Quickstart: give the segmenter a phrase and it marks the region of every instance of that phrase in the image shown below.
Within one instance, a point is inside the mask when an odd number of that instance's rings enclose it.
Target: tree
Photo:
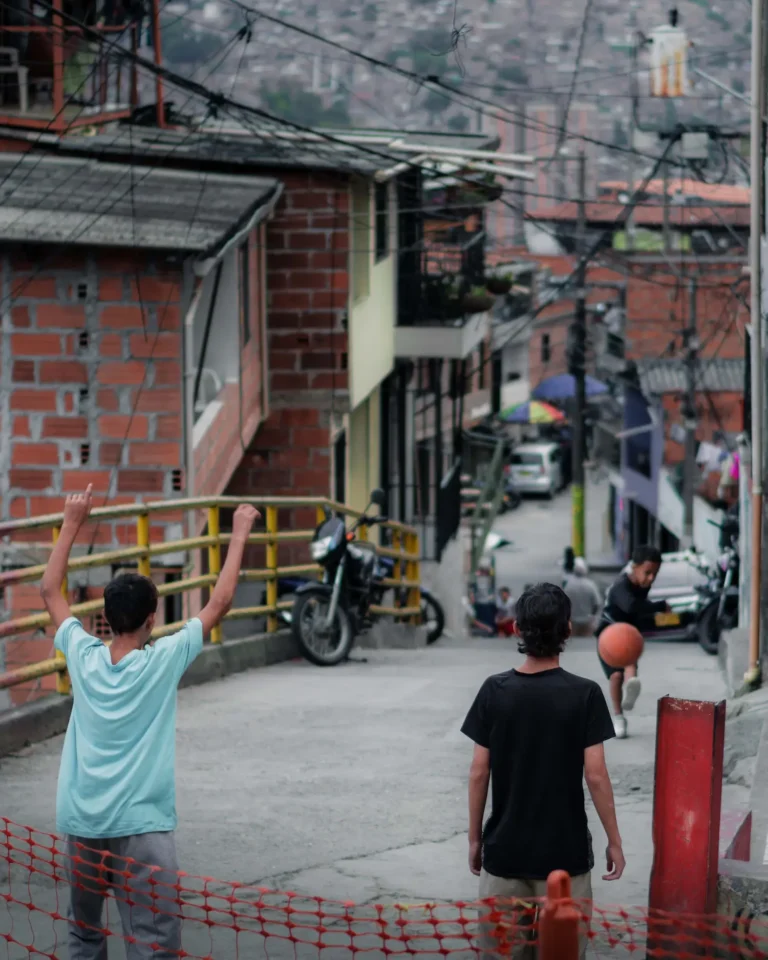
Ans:
[[[526,86],[528,84],[529,78],[527,71],[519,64],[512,63],[499,68],[497,74],[500,79],[509,83]]]
[[[470,122],[469,118],[464,114],[456,114],[448,119],[448,127],[452,130],[461,133],[465,132],[468,129]]]
[[[620,147],[624,147],[628,145],[628,137],[623,124],[619,119],[615,119],[613,127],[613,144]]]
[[[208,31],[196,31],[178,20],[163,29],[163,56],[172,63],[194,66],[210,59],[218,53],[223,47],[222,35]]]
[[[424,104],[425,108],[430,115],[431,122],[434,123],[435,117],[444,112],[450,105],[450,99],[444,94],[437,90],[430,90],[425,99]]]
[[[298,84],[283,80],[273,85],[265,84],[260,91],[265,105],[270,112],[282,118],[301,125],[314,127],[327,126],[343,127],[351,125],[346,103],[340,99],[335,100],[331,106],[326,109],[320,96],[304,89]]]
[[[378,11],[376,3],[368,3],[363,10],[363,20],[367,22],[376,22],[378,13]]]

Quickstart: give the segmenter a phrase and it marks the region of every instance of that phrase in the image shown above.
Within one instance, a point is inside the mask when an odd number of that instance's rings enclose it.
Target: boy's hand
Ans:
[[[469,864],[470,872],[476,876],[480,876],[482,868],[482,846],[481,842],[470,842],[469,849]]]
[[[244,541],[246,541],[256,520],[261,516],[258,510],[247,504],[242,504],[235,510],[233,521],[232,537]]]
[[[64,523],[77,529],[79,529],[87,520],[92,507],[92,486],[90,483],[83,494],[76,494],[70,495],[66,498],[64,508]]]
[[[620,879],[624,871],[626,864],[622,848],[620,844],[609,844],[606,851],[606,858],[608,873],[602,877],[607,881],[612,881]]]

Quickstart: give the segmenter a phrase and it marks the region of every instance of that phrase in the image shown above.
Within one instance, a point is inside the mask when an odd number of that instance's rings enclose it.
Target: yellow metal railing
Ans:
[[[314,534],[314,530],[279,530],[278,521],[280,509],[314,508],[319,524],[330,510],[355,519],[362,513],[325,498],[240,498],[222,496],[210,498],[181,499],[126,506],[103,507],[92,510],[90,520],[98,522],[136,518],[136,545],[70,558],[68,573],[129,561],[137,564],[139,573],[150,576],[152,558],[207,548],[208,573],[158,585],[158,594],[162,597],[208,588],[215,583],[221,568],[221,547],[231,539],[220,531],[220,511],[246,501],[261,510],[265,519],[265,532],[251,534],[248,544],[265,546],[265,568],[242,569],[240,582],[266,582],[266,604],[232,609],[225,619],[244,619],[266,616],[268,633],[278,631],[278,610],[290,608],[291,601],[278,602],[278,579],[294,576],[316,576],[320,568],[312,563],[280,567],[278,555],[280,543],[309,542]],[[369,544],[379,555],[394,558],[394,576],[384,581],[385,586],[408,589],[407,606],[372,606],[372,613],[417,622],[420,615],[420,558],[418,532],[411,527],[392,520],[379,525],[392,531],[391,548]],[[162,513],[207,510],[207,533],[197,537],[152,543],[150,535],[151,518]],[[22,666],[0,675],[0,690],[53,674],[57,674],[57,692],[65,694],[70,691],[64,656],[57,652],[53,658]],[[55,544],[63,519],[63,514],[50,514],[0,524],[0,538],[36,530],[50,530]],[[41,612],[0,623],[0,641],[50,626],[48,613]],[[45,570],[45,563],[0,572],[0,589],[40,580]],[[71,605],[73,615],[78,616],[96,613],[104,608],[103,597]],[[175,632],[184,624],[180,621],[159,626],[153,632],[154,639]],[[222,631],[219,626],[211,632],[211,643],[221,643]],[[362,525],[358,532],[359,540],[367,540],[368,530]],[[66,594],[69,586],[66,579],[61,589]]]

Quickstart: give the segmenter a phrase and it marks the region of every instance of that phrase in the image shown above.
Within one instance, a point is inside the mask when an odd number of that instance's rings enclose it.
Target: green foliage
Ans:
[[[320,95],[304,90],[299,84],[281,80],[277,84],[266,84],[262,86],[261,94],[265,107],[272,113],[282,118],[298,124],[316,127],[323,126],[346,127],[351,125],[346,103],[338,98],[330,107],[326,108]]]
[[[220,34],[209,31],[193,31],[188,24],[177,19],[163,28],[163,55],[166,60],[172,63],[194,66],[211,59],[215,55],[220,52],[224,44],[224,40]]]
[[[733,90],[740,94],[744,94],[746,89],[744,81],[740,78],[735,78],[732,84]]]
[[[372,22],[376,22],[378,15],[377,3],[368,3],[363,10],[363,20],[370,23]]]
[[[619,119],[615,119],[613,126],[613,142],[616,146],[623,147],[627,146],[629,142],[628,137],[623,124]]]
[[[450,99],[444,94],[437,90],[430,90],[424,101],[424,106],[430,115],[435,115],[444,112],[451,104]]]
[[[510,83],[524,86],[528,84],[529,78],[527,71],[519,64],[512,63],[498,68],[497,73],[500,80]]]
[[[448,123],[448,127],[452,130],[460,133],[464,132],[468,129],[470,122],[469,118],[464,114],[457,114],[449,118]]]

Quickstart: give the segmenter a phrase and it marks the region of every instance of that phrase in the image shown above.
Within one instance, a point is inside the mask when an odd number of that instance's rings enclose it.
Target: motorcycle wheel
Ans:
[[[421,589],[421,619],[422,625],[428,626],[427,640],[427,644],[431,645],[438,641],[444,632],[445,624],[445,615],[441,604],[427,590]]]
[[[319,666],[335,666],[348,657],[354,642],[354,633],[348,613],[341,605],[337,605],[332,625],[328,629],[325,625],[331,599],[328,594],[317,592],[307,592],[297,596],[293,609],[291,626],[293,635],[305,658],[312,663]]]
[[[703,613],[697,624],[697,638],[700,645],[704,651],[710,655],[717,655],[719,646],[720,632],[720,626],[718,622],[718,610],[716,604],[711,604]]]

